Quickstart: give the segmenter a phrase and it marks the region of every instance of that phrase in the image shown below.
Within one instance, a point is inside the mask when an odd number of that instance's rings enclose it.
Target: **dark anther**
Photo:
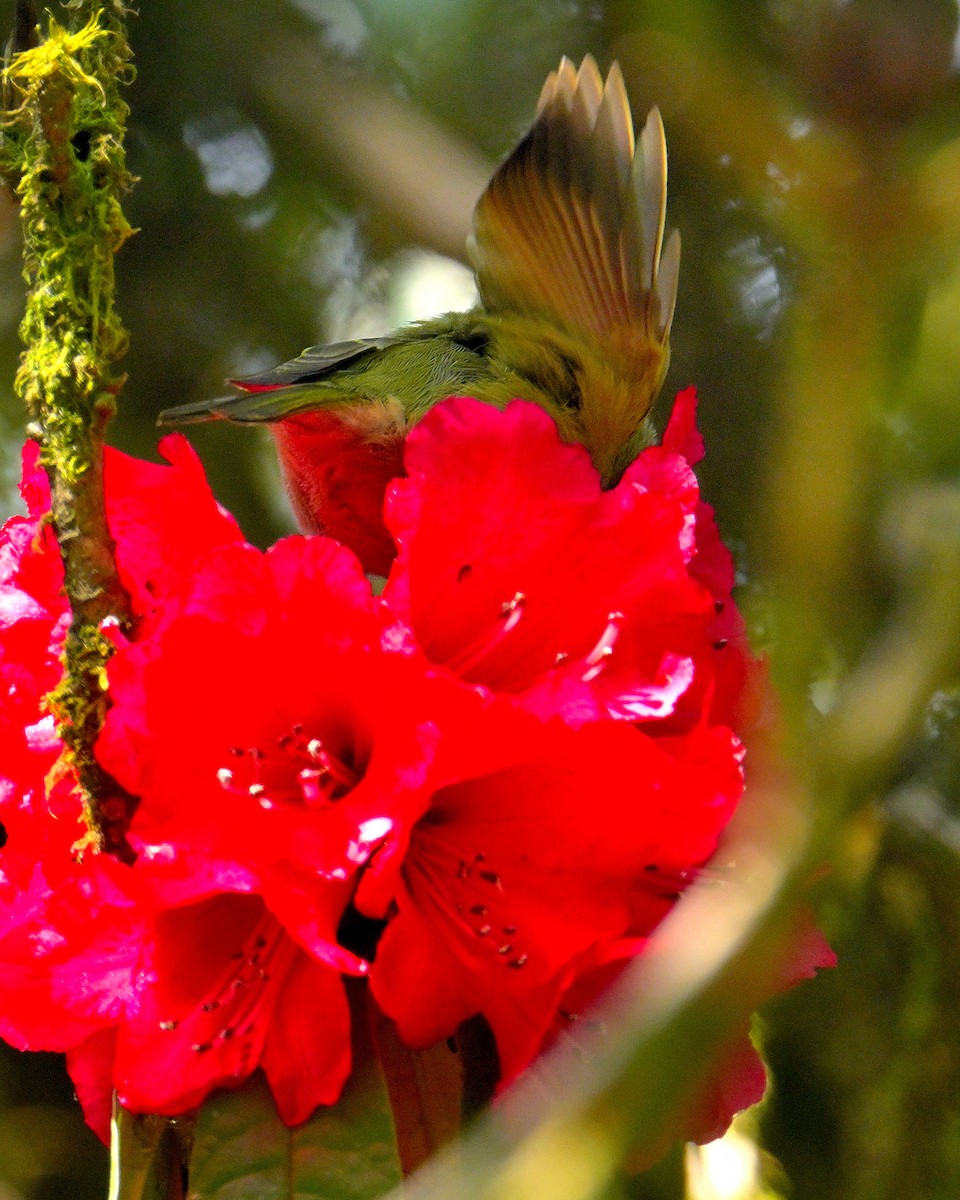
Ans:
[[[713,648],[716,650],[722,650],[728,643],[727,639],[721,638],[713,643]]]
[[[714,608],[716,613],[719,614],[723,612],[725,607],[724,601],[720,600],[716,600],[714,603]]]
[[[0,849],[2,849],[6,844],[8,840],[8,831],[1,821],[0,824]]]
[[[457,583],[463,582],[472,570],[472,565],[468,563],[464,563],[458,570],[456,578]]]

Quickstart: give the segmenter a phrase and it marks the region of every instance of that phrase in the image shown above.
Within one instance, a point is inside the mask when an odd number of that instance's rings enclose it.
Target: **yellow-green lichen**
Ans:
[[[73,619],[64,650],[65,678],[49,699],[66,746],[64,768],[76,773],[93,845],[122,853],[129,801],[96,765],[92,749],[107,707],[102,680],[112,644],[101,632],[105,620],[127,621],[128,603],[116,570],[103,500],[103,435],[123,379],[116,366],[127,348],[127,336],[115,307],[114,256],[132,231],[123,214],[120,199],[133,183],[125,165],[124,134],[128,110],[119,90],[133,75],[124,29],[125,5],[115,0],[95,6],[83,0],[67,5],[77,16],[72,30],[52,19],[39,43],[15,56],[3,73],[4,111],[0,171],[19,199],[27,298],[21,333],[25,348],[15,383],[30,415],[30,432],[40,442],[42,463],[50,477],[52,520],[60,545]]]

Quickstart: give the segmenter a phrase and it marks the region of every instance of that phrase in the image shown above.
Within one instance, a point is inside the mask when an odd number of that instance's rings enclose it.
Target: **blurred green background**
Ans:
[[[810,796],[821,855],[831,871],[816,887],[820,918],[840,956],[840,967],[765,1008],[757,1028],[775,1080],[764,1106],[740,1125],[749,1172],[687,1183],[689,1198],[779,1197],[896,1200],[960,1196],[960,429],[960,42],[957,0],[520,0],[191,0],[145,0],[129,29],[137,63],[127,155],[140,181],[126,208],[139,233],[118,259],[120,306],[132,338],[115,444],[154,457],[158,409],[218,393],[225,377],[264,368],[318,341],[383,332],[405,321],[472,302],[472,280],[459,258],[472,206],[489,172],[527,127],[544,77],[563,55],[621,61],[637,120],[656,102],[664,115],[670,156],[669,223],[681,229],[684,251],[667,395],[696,382],[708,451],[700,477],[741,570],[741,598],[759,646],[770,649],[796,772]],[[0,1049],[0,1200],[103,1197],[106,1157],[83,1127],[58,1059]],[[266,433],[218,424],[189,431],[221,500],[262,545],[292,528]],[[22,299],[16,210],[0,200],[0,510],[15,511],[22,414],[12,391]],[[679,1172],[667,1170],[615,1193],[664,1199],[684,1194]]]

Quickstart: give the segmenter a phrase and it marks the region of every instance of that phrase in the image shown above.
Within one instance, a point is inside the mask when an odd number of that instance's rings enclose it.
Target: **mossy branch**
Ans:
[[[30,413],[29,433],[38,440],[51,487],[53,524],[60,546],[73,618],[65,646],[65,678],[50,699],[67,750],[59,769],[73,769],[79,782],[91,845],[124,856],[129,800],[99,769],[92,752],[106,710],[105,667],[112,645],[103,632],[105,622],[129,623],[129,602],[118,575],[103,495],[103,440],[123,379],[116,366],[127,348],[127,336],[114,307],[114,256],[131,233],[119,201],[133,181],[125,166],[124,135],[128,110],[119,90],[133,75],[124,29],[126,6],[117,0],[95,7],[86,0],[73,0],[75,23],[72,32],[50,17],[45,37],[13,58],[4,72],[3,175],[19,198],[27,298],[21,333],[25,348],[15,384]]]

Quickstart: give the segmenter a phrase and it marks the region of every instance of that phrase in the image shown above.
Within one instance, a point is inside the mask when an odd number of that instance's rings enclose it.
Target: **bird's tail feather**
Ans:
[[[309,385],[274,388],[255,391],[243,391],[238,394],[195,402],[162,410],[157,419],[157,425],[191,424],[216,419],[224,419],[238,423],[261,423],[277,421],[302,411],[336,407],[348,402],[347,397],[338,392],[324,394],[324,389],[314,384]]]

